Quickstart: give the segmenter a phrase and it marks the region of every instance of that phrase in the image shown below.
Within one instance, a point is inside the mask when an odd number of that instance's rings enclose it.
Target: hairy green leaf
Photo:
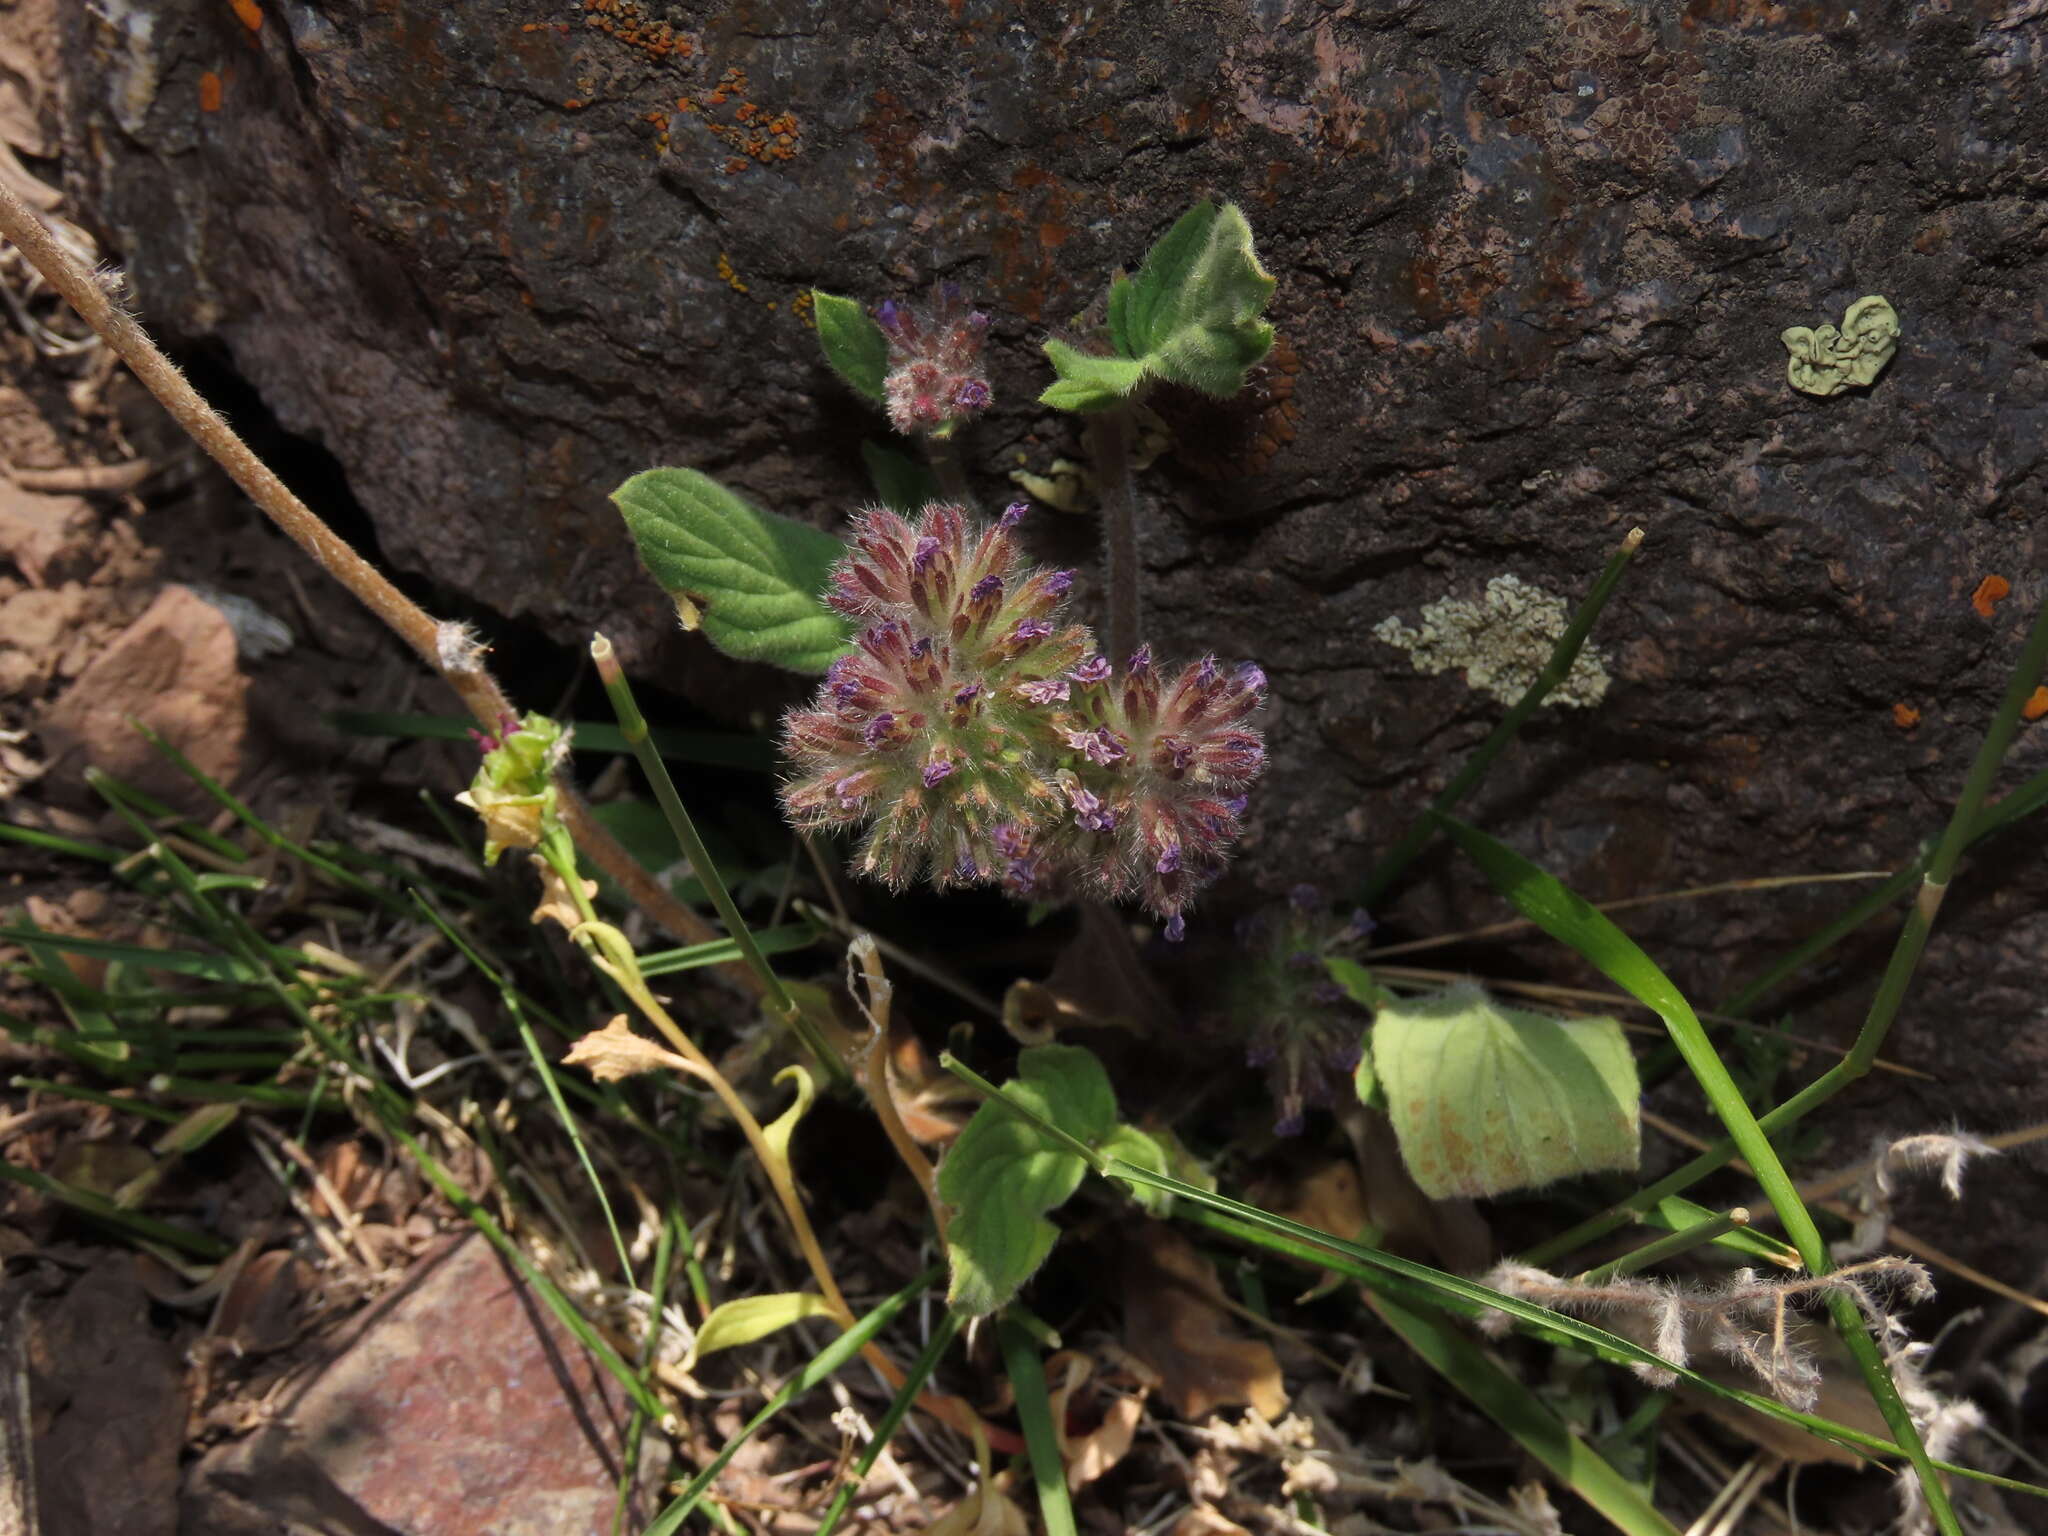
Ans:
[[[887,338],[880,327],[857,301],[812,289],[816,330],[826,359],[835,372],[854,389],[878,405],[884,403],[888,358]]]
[[[1531,1188],[1580,1173],[1635,1169],[1640,1157],[1639,1088],[1635,1064],[1619,1025],[1612,1019],[1566,1020],[1502,1006],[1468,982],[1431,997],[1381,1004],[1371,1033],[1371,1055],[1406,1166],[1420,1188],[1433,1198],[1478,1197]]]
[[[947,1243],[952,1275],[949,1299],[955,1309],[969,1316],[994,1312],[1010,1300],[1049,1255],[1059,1231],[1045,1216],[1072,1196],[1089,1167],[1085,1158],[1001,1103],[986,1102],[978,1110],[940,1166],[936,1182],[941,1200],[951,1209]],[[1002,1096],[1091,1147],[1111,1133],[1117,1110],[1108,1077],[1092,1053],[1079,1047],[1051,1044],[1020,1052],[1017,1078],[1001,1089]]]
[[[1277,284],[1259,265],[1249,224],[1237,206],[1203,202],[1192,209],[1161,239],[1133,280],[1124,307],[1124,328],[1132,347],[1153,374],[1213,396],[1226,397],[1242,389],[1247,371],[1265,358],[1273,342],[1273,327],[1260,318]]]
[[[818,600],[843,549],[838,540],[816,528],[756,508],[697,470],[659,467],[635,475],[612,493],[647,569],[677,603],[687,625],[698,626],[719,649],[741,660],[766,661],[797,672],[820,673],[845,649],[850,626]]]
[[[1079,412],[1102,410],[1118,404],[1137,388],[1147,374],[1144,361],[1085,353],[1067,343],[1049,338],[1042,345],[1059,378],[1040,395],[1040,403],[1054,408]]]
[[[749,1344],[806,1319],[831,1316],[831,1307],[821,1295],[807,1292],[747,1296],[724,1302],[712,1310],[698,1330],[685,1369],[701,1358],[717,1351]]]
[[[1130,1165],[1163,1175],[1173,1173],[1167,1147],[1155,1136],[1129,1124],[1118,1124],[1095,1149],[1105,1156],[1115,1157]],[[1156,1188],[1133,1188],[1133,1197],[1151,1214],[1163,1217],[1171,1211],[1172,1197]]]

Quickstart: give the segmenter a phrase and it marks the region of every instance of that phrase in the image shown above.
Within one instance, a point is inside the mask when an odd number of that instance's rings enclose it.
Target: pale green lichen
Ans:
[[[1382,620],[1372,632],[1378,639],[1407,652],[1418,671],[1429,675],[1462,668],[1468,686],[1509,704],[1519,699],[1537,677],[1567,627],[1570,613],[1565,601],[1508,573],[1490,579],[1482,601],[1446,597],[1422,608],[1419,628],[1411,628],[1394,616]],[[1581,650],[1568,676],[1546,697],[1545,704],[1591,707],[1602,699],[1611,680],[1604,660],[1590,645]]]
[[[1900,319],[1886,298],[1871,294],[1858,300],[1847,309],[1841,329],[1831,325],[1787,328],[1780,336],[1789,353],[1787,375],[1792,387],[1810,394],[1830,397],[1849,387],[1869,387],[1897,349]]]

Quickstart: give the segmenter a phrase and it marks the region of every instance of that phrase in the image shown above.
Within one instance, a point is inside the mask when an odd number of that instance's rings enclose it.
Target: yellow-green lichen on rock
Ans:
[[[1832,396],[1849,387],[1869,387],[1896,351],[1900,327],[1896,311],[1883,296],[1867,295],[1849,306],[1840,329],[1826,323],[1818,328],[1790,327],[1780,334],[1789,353],[1787,375],[1792,387],[1812,395]]]
[[[1491,578],[1482,601],[1446,597],[1423,607],[1419,627],[1410,627],[1390,615],[1372,631],[1379,640],[1408,652],[1417,671],[1430,675],[1462,668],[1468,685],[1511,705],[1533,684],[1569,622],[1567,602],[1508,573]],[[1590,707],[1601,700],[1611,681],[1604,660],[1590,644],[1581,650],[1568,676],[1546,697],[1545,704]]]

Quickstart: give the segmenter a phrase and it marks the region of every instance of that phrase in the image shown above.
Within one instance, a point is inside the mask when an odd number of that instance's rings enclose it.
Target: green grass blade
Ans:
[[[132,851],[70,838],[8,822],[0,822],[0,841],[7,841],[53,853],[111,864],[126,858]]]
[[[959,1330],[961,1318],[949,1308],[941,1312],[928,1343],[909,1369],[903,1386],[896,1394],[863,1451],[841,1485],[814,1536],[831,1536],[932,1374]]]
[[[1447,817],[1441,819],[1453,838],[1516,909],[1663,1018],[1671,1038],[1762,1188],[1810,1273],[1824,1276],[1832,1267],[1826,1244],[1771,1142],[1714,1049],[1690,1004],[1648,956],[1606,917],[1548,873],[1476,828]],[[1944,1536],[1960,1536],[1960,1527],[1894,1379],[1853,1300],[1844,1293],[1830,1292],[1827,1306],[1892,1434],[1912,1462],[1936,1525]]]
[[[124,1208],[101,1195],[0,1158],[0,1179],[19,1184],[126,1234],[174,1248],[204,1260],[217,1261],[227,1256],[232,1247],[217,1239],[151,1218]]]
[[[1256,1244],[1316,1268],[1332,1270],[1414,1306],[1441,1307],[1472,1317],[1491,1307],[1543,1340],[1584,1349],[1610,1362],[1654,1367],[1708,1393],[1745,1406],[1863,1454],[1902,1455],[1894,1443],[1672,1364],[1635,1342],[1581,1320],[1399,1256],[1349,1241],[1115,1158],[1107,1158],[1104,1170],[1110,1177],[1151,1187],[1178,1197],[1173,1215]],[[2048,1499],[2048,1490],[1940,1461],[1938,1469]]]
[[[1646,1494],[1568,1427],[1545,1403],[1439,1313],[1410,1309],[1383,1295],[1369,1297],[1369,1304],[1405,1342],[1564,1484],[1628,1536],[1675,1536],[1675,1528],[1652,1504]]]
[[[998,1336],[1006,1370],[1013,1389],[1018,1418],[1024,1435],[1045,1536],[1078,1536],[1067,1488],[1065,1471],[1038,1346],[1030,1330],[1006,1315],[999,1321]]]
[[[676,949],[652,952],[639,956],[641,975],[652,978],[707,966],[730,963],[744,958],[738,944],[730,939],[718,939]],[[757,931],[753,938],[762,955],[774,955],[804,949],[817,942],[821,931],[810,923],[795,923]]]
[[[232,982],[247,982],[250,972],[239,962],[223,956],[162,949],[50,932],[36,927],[0,926],[0,941],[16,943],[26,947],[39,946],[88,958],[117,962],[141,970],[173,972]]]
[[[839,1370],[941,1276],[937,1267],[930,1269],[861,1318],[798,1371],[692,1480],[646,1529],[642,1536],[670,1536],[679,1529],[732,1457],[759,1429],[801,1396]]]

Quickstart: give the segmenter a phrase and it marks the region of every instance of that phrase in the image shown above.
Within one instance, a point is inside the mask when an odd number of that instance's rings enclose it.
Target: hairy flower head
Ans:
[[[1012,535],[1024,509],[1013,506],[995,525],[977,525],[957,506],[932,503],[913,521],[876,509],[858,517],[825,599],[832,608],[864,624],[851,652],[833,664],[811,707],[787,714],[783,741],[798,774],[782,791],[787,813],[801,827],[865,826],[857,867],[898,887],[923,876],[938,885],[998,884],[1018,895],[1050,896],[1085,888],[1111,898],[1137,896],[1179,936],[1182,909],[1222,868],[1241,827],[1245,793],[1264,766],[1264,743],[1249,718],[1263,700],[1265,676],[1250,664],[1226,670],[1209,658],[1165,679],[1145,649],[1118,675],[1087,628],[1064,618],[1073,573],[1024,566]]]
[[[956,285],[944,282],[935,288],[928,308],[920,309],[890,300],[880,306],[875,317],[888,342],[888,368],[884,381],[884,396],[892,424],[903,433],[949,433],[958,423],[986,409],[991,397],[981,358],[989,317],[970,310]]]

